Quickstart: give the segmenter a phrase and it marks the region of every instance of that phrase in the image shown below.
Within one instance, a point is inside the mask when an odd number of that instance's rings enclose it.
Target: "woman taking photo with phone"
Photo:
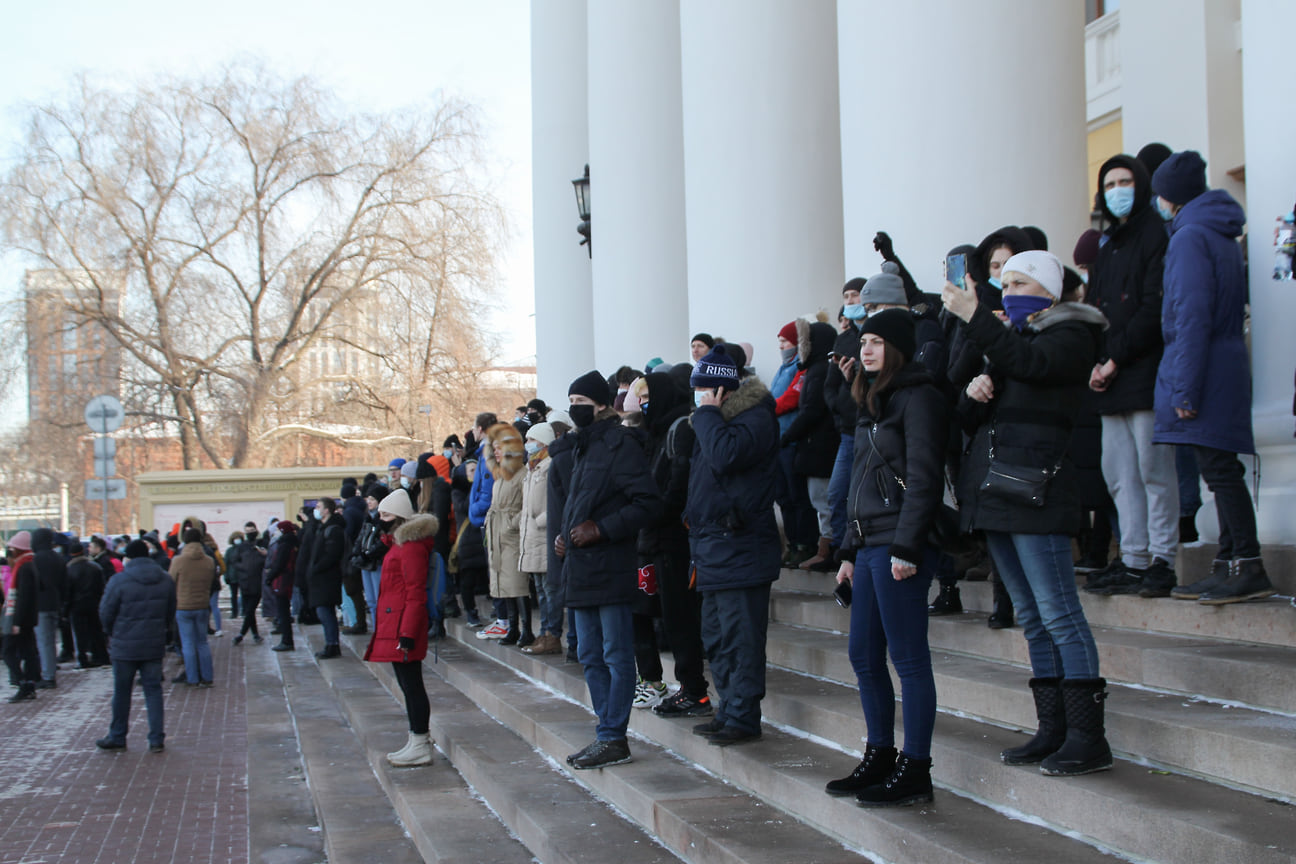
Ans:
[[[1000,755],[1007,764],[1040,764],[1043,774],[1072,775],[1110,769],[1113,762],[1104,729],[1105,681],[1100,677],[1096,647],[1078,598],[1070,541],[1080,528],[1081,512],[1075,470],[1067,456],[1074,426],[1099,349],[1106,318],[1091,306],[1063,300],[1063,267],[1055,256],[1040,250],[1013,255],[1002,267],[1003,306],[1009,320],[1006,326],[971,292],[946,283],[942,292],[946,308],[963,322],[964,335],[989,361],[989,373],[979,375],[967,385],[958,407],[959,420],[971,441],[963,460],[958,491],[964,530],[982,529],[998,571],[1014,603],[1027,641],[1033,676],[1030,683],[1038,715],[1038,731],[1026,745],[1006,750]]]
[[[927,595],[940,553],[927,541],[943,495],[943,461],[948,424],[946,403],[929,372],[913,359],[916,343],[913,315],[906,309],[889,309],[868,317],[860,330],[860,371],[851,388],[859,409],[847,510],[847,532],[843,548],[856,554],[842,563],[837,577],[841,597],[850,597],[851,621],[848,651],[857,679],[867,727],[867,745],[864,758],[849,776],[829,782],[825,791],[834,796],[854,795],[862,806],[897,806],[933,801],[930,749],[936,711],[936,693],[927,636]],[[905,749],[897,751],[894,738],[895,694],[886,662],[888,650],[901,682]]]

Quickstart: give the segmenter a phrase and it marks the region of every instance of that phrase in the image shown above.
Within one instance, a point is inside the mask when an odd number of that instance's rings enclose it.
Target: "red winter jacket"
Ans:
[[[437,518],[429,514],[417,514],[394,531],[395,547],[384,557],[381,571],[379,596],[376,609],[376,628],[363,659],[373,662],[405,662],[425,659],[428,644],[427,575],[429,558],[432,553],[438,526]],[[414,648],[407,652],[400,648],[399,639],[403,637],[414,640]]]

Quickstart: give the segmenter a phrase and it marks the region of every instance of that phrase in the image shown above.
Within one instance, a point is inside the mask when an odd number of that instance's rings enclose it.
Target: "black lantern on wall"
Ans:
[[[580,221],[577,227],[577,232],[583,237],[579,245],[586,245],[590,258],[592,258],[592,250],[590,212],[590,182],[589,165],[586,163],[583,176],[572,181],[575,193]]]

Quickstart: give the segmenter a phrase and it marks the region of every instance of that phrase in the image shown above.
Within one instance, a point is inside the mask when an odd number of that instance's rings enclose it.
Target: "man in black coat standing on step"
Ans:
[[[554,550],[563,560],[566,605],[575,611],[579,657],[598,721],[596,741],[566,760],[576,769],[598,768],[631,761],[626,735],[634,695],[636,668],[633,646],[633,602],[638,582],[637,536],[640,530],[653,524],[661,515],[663,504],[650,472],[645,443],[638,433],[621,425],[607,381],[595,370],[575,380],[569,389],[571,419],[576,427],[573,465],[562,515],[562,529],[555,541]]]
[[[721,703],[712,721],[695,727],[694,732],[721,746],[756,740],[761,736],[761,701],[765,693],[766,639],[771,585],[779,576],[781,543],[773,508],[777,483],[779,434],[773,398],[761,380],[751,375],[740,381],[740,369],[721,344],[696,364],[690,380],[698,407],[691,416],[695,439],[685,516],[689,529],[696,588],[702,595],[702,636]]]

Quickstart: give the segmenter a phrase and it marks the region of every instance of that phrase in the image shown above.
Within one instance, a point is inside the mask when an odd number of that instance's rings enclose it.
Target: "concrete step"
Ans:
[[[419,864],[423,859],[403,829],[401,821],[371,770],[364,740],[358,737],[334,699],[333,693],[308,651],[275,654],[295,729],[297,740],[329,861],[338,864],[379,860],[396,864]]]
[[[879,811],[857,808],[852,800],[831,798],[823,793],[824,782],[847,773],[857,760],[796,730],[786,731],[766,726],[761,742],[730,748],[713,747],[690,731],[697,720],[668,720],[638,709],[631,718],[631,732],[668,750],[635,740],[636,763],[600,772],[581,772],[577,779],[600,784],[598,789],[644,825],[656,824],[663,796],[676,797],[699,782],[716,783],[694,769],[693,764],[749,795],[780,809],[771,815],[779,824],[770,841],[749,834],[760,822],[739,822],[751,850],[721,858],[708,855],[688,856],[690,861],[773,861],[842,860],[842,855],[821,860],[804,841],[787,842],[785,835],[794,826],[819,832],[863,854],[894,862],[1112,861],[1112,856],[1094,846],[1005,815],[968,798],[940,791],[934,806]],[[479,640],[457,621],[450,621],[451,635],[462,641],[443,650],[447,676],[500,719],[527,731],[544,750],[558,753],[582,740],[579,734],[554,745],[547,740],[557,729],[548,712],[566,716],[548,701],[524,702],[532,681],[570,701],[589,704],[581,668],[556,656],[532,657],[492,641]],[[641,765],[659,779],[643,784],[629,769]],[[704,828],[713,835],[729,821],[730,807],[723,807],[724,822]],[[665,829],[653,827],[664,839],[672,835]],[[735,796],[733,788],[721,786],[727,796]],[[585,711],[585,738],[591,720]],[[761,849],[768,857],[752,857]]]
[[[1296,612],[1290,596],[1280,596],[1224,606],[1205,606],[1192,602],[1168,598],[1148,599],[1132,596],[1103,597],[1080,592],[1081,601],[1091,626],[1143,630],[1195,638],[1207,638],[1296,648]],[[829,595],[835,586],[835,575],[826,573],[808,573],[794,569],[784,569],[774,586],[776,591],[803,591]],[[960,581],[959,586],[964,609],[987,615],[993,606],[991,583]],[[1080,575],[1079,580],[1082,585],[1085,577]]]
[[[1296,799],[1296,718],[1289,716],[1112,683],[1106,706],[1106,729],[1114,751],[1126,758],[1157,768],[1206,779],[1291,802]],[[934,650],[933,661],[940,710],[979,719],[1012,729],[1034,730],[1036,721],[1033,701],[1026,683],[1030,673],[1023,667]],[[846,636],[777,622],[770,624],[766,652],[770,664],[851,687],[857,682],[846,653]],[[998,631],[1011,639],[1012,631]]]
[[[937,719],[932,751],[934,775],[941,784],[1023,818],[1038,819],[1059,832],[1073,834],[1139,861],[1222,861],[1273,864],[1296,857],[1296,813],[1291,806],[1182,775],[1170,774],[1119,759],[1113,771],[1075,779],[1043,776],[1035,766],[1005,766],[998,757],[1000,750],[1021,744],[1027,735],[941,712]],[[865,729],[856,688],[773,668],[768,672],[764,713],[768,722],[795,728],[851,752],[862,751]],[[852,760],[843,756],[840,766],[844,775]],[[897,733],[902,715],[897,707]]]
[[[605,858],[591,849],[590,833],[593,829],[618,849],[618,857],[630,864],[669,864],[676,859],[629,821],[573,784],[546,759],[436,675],[429,675],[430,660],[424,667],[424,682],[432,708],[429,729],[440,753],[429,768],[392,768],[384,756],[405,742],[408,727],[401,692],[388,663],[365,663],[362,659],[369,636],[342,636],[342,657],[320,663],[346,713],[362,722],[373,742],[368,755],[376,775],[388,777],[385,788],[426,861],[481,861],[488,850],[491,863],[518,864],[538,860],[545,864],[595,864]],[[370,714],[378,703],[385,705],[380,719]],[[319,632],[311,628],[312,641],[319,642]]]
[[[1091,625],[1098,648],[1102,673],[1111,680],[1296,715],[1296,648],[1196,637],[1186,637]],[[990,630],[982,614],[968,612],[958,615],[929,617],[929,642],[932,648],[1029,667],[1027,646],[1020,629]],[[839,632],[849,630],[849,611],[819,593],[778,591],[772,598],[772,618],[781,622]]]

